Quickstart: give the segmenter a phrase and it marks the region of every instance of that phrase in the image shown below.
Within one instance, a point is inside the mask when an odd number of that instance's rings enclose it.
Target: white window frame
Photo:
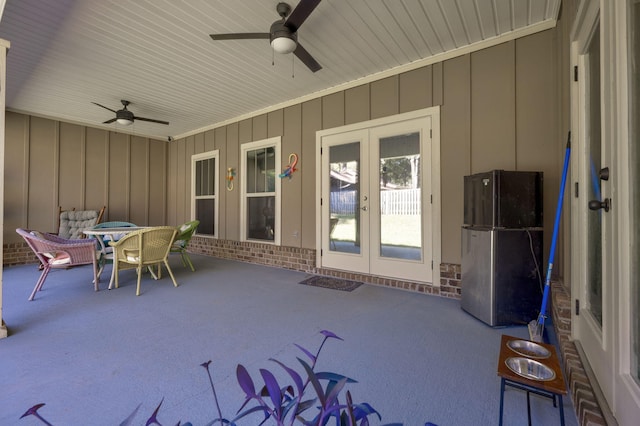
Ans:
[[[214,234],[199,234],[209,237],[218,238],[219,216],[219,183],[220,179],[219,158],[219,149],[192,155],[191,160],[191,212],[190,216],[192,221],[196,219],[196,200],[201,199],[214,199]],[[214,190],[214,195],[198,196],[196,194],[196,165],[198,161],[208,160],[213,158],[215,167]]]
[[[253,195],[247,193],[247,152],[252,151],[257,149],[273,147],[275,152],[275,172],[278,173],[281,168],[281,137],[279,136],[253,142],[247,143],[241,145],[241,200],[240,223],[240,237],[241,241],[259,242],[264,244],[281,245],[281,179],[275,175],[275,192],[267,192],[255,193],[255,196],[275,196],[274,232],[274,240],[252,239],[247,238],[247,216],[248,212],[247,199]]]

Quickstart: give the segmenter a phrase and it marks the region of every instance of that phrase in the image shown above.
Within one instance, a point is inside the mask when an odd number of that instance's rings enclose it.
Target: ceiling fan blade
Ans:
[[[229,40],[250,39],[270,39],[270,33],[229,33],[227,34],[210,34],[210,37],[214,40]]]
[[[301,0],[299,4],[296,7],[291,13],[284,24],[287,27],[293,32],[296,32],[298,29],[314,10],[320,2],[322,0]]]
[[[294,53],[302,63],[303,63],[314,73],[318,71],[322,68],[318,62],[298,43]]]
[[[114,118],[111,119],[104,122],[102,123],[105,124],[109,124],[114,122],[118,119],[114,117]]]
[[[94,104],[108,110],[113,112],[116,113],[116,111],[112,109],[97,103],[93,102],[92,103]]]
[[[134,121],[136,120],[149,122],[161,124],[169,125],[169,122],[158,120],[134,116]]]

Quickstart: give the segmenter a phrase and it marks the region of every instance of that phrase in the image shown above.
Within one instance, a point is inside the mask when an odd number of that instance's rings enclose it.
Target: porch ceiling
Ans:
[[[506,35],[524,34],[555,25],[562,0],[323,0],[300,28],[298,40],[323,68],[314,74],[291,55],[273,55],[267,40],[213,41],[208,34],[235,32],[268,32],[270,24],[277,19],[276,0],[58,0],[51,2],[36,0],[7,0],[0,23],[0,37],[12,43],[7,59],[6,109],[97,127],[102,127],[166,140],[170,136],[177,138],[317,93],[322,93],[355,81],[364,83],[389,71],[420,66],[455,51]],[[101,124],[115,114],[90,103],[95,102],[116,110],[121,108],[120,99],[131,100],[130,110],[138,116],[171,122],[169,126],[138,121],[128,127]],[[291,0],[294,8],[299,1]]]

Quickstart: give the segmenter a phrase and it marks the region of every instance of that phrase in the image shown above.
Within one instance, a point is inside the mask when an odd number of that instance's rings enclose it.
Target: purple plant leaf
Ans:
[[[163,397],[161,401],[158,405],[154,411],[152,415],[147,421],[145,425],[146,426],[155,425],[153,424],[157,425],[161,426],[161,425],[157,420],[157,415],[161,406],[163,402],[164,398]]]
[[[119,426],[128,426],[132,424],[133,419],[137,413],[142,404],[139,404],[131,414],[122,422],[121,422]]]
[[[343,389],[347,382],[346,377],[333,385],[330,383],[327,388],[327,392],[326,403],[325,407],[327,407],[334,404],[334,402],[337,402],[337,399],[340,393]]]
[[[353,403],[352,399],[351,394],[348,390],[346,393],[346,409],[344,414],[347,416],[348,420],[351,424],[355,424],[356,421],[354,417],[353,407]],[[367,417],[364,418],[364,422],[368,425],[368,421]],[[362,423],[360,426],[364,426]]]
[[[237,410],[236,415],[242,411],[247,404],[249,402],[253,399],[249,397],[246,397],[245,400],[239,409]]]
[[[267,420],[270,416],[270,412],[268,408],[268,407],[260,405],[257,406],[253,407],[246,410],[236,416],[236,417],[229,423],[233,425],[238,420],[239,420],[248,415],[257,412],[262,412],[265,416],[265,418],[262,423]]]
[[[240,364],[238,364],[236,372],[238,382],[240,386],[245,393],[248,398],[254,398],[257,396],[255,391],[255,387],[253,381],[250,376],[245,367]]]
[[[316,356],[314,355],[303,347],[297,344],[293,344],[297,347],[302,351],[311,359],[312,363],[315,363],[317,360]]]
[[[339,404],[336,400],[336,404],[328,404],[328,406],[323,410],[324,416],[322,417],[327,418],[333,416],[339,417],[341,410],[347,408],[347,405],[343,404]]]
[[[296,415],[300,414],[307,410],[315,405],[317,398],[313,398],[313,399],[303,401],[298,404]]]
[[[325,337],[329,338],[333,338],[344,341],[344,339],[343,339],[332,332],[327,330],[323,330],[319,332],[325,336]]]
[[[20,418],[23,418],[30,415],[35,415],[39,409],[45,405],[47,404],[43,403],[40,403],[38,404],[37,404],[28,409]]]
[[[373,414],[377,416],[380,421],[382,417],[379,412],[376,411],[370,404],[366,403],[362,403],[353,405],[353,412],[356,420],[359,420]]]
[[[294,382],[294,385],[295,383],[298,394],[299,395],[301,395],[303,391],[303,382],[301,377],[296,371],[277,360],[273,359],[271,359],[272,361],[277,363],[278,364],[287,372]]]
[[[289,412],[294,408],[298,406],[298,400],[297,398],[293,399],[288,398],[283,406],[282,415],[282,419],[286,418]]]
[[[357,383],[357,381],[355,380],[339,374],[330,372],[317,372],[315,374],[319,381],[320,380],[326,380],[330,381],[337,382],[343,379],[347,379],[347,383]]]
[[[282,396],[287,400],[292,400],[294,397],[295,399],[295,392],[292,386],[291,385],[285,386],[287,387],[282,388]]]
[[[52,426],[52,424],[45,420],[38,412],[38,411],[41,407],[45,405],[45,403],[40,403],[35,405],[25,412],[20,418],[31,415],[35,416],[37,418],[46,425],[48,426]]]
[[[315,390],[321,404],[321,406],[325,406],[326,398],[322,387],[313,370],[303,359],[297,358],[299,362],[303,365],[304,368],[307,373],[309,380],[312,384]]]
[[[278,416],[281,411],[281,407],[282,395],[280,387],[276,379],[272,373],[268,370],[264,369],[259,369],[262,376],[269,395],[274,406],[274,408]]]

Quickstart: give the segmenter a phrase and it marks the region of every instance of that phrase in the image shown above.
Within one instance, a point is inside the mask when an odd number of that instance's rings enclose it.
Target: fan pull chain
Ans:
[[[295,55],[291,54],[292,60],[292,78],[295,78],[294,71],[294,56]]]
[[[275,66],[275,53],[273,52],[275,52],[272,48],[271,52],[272,50],[272,66]]]

